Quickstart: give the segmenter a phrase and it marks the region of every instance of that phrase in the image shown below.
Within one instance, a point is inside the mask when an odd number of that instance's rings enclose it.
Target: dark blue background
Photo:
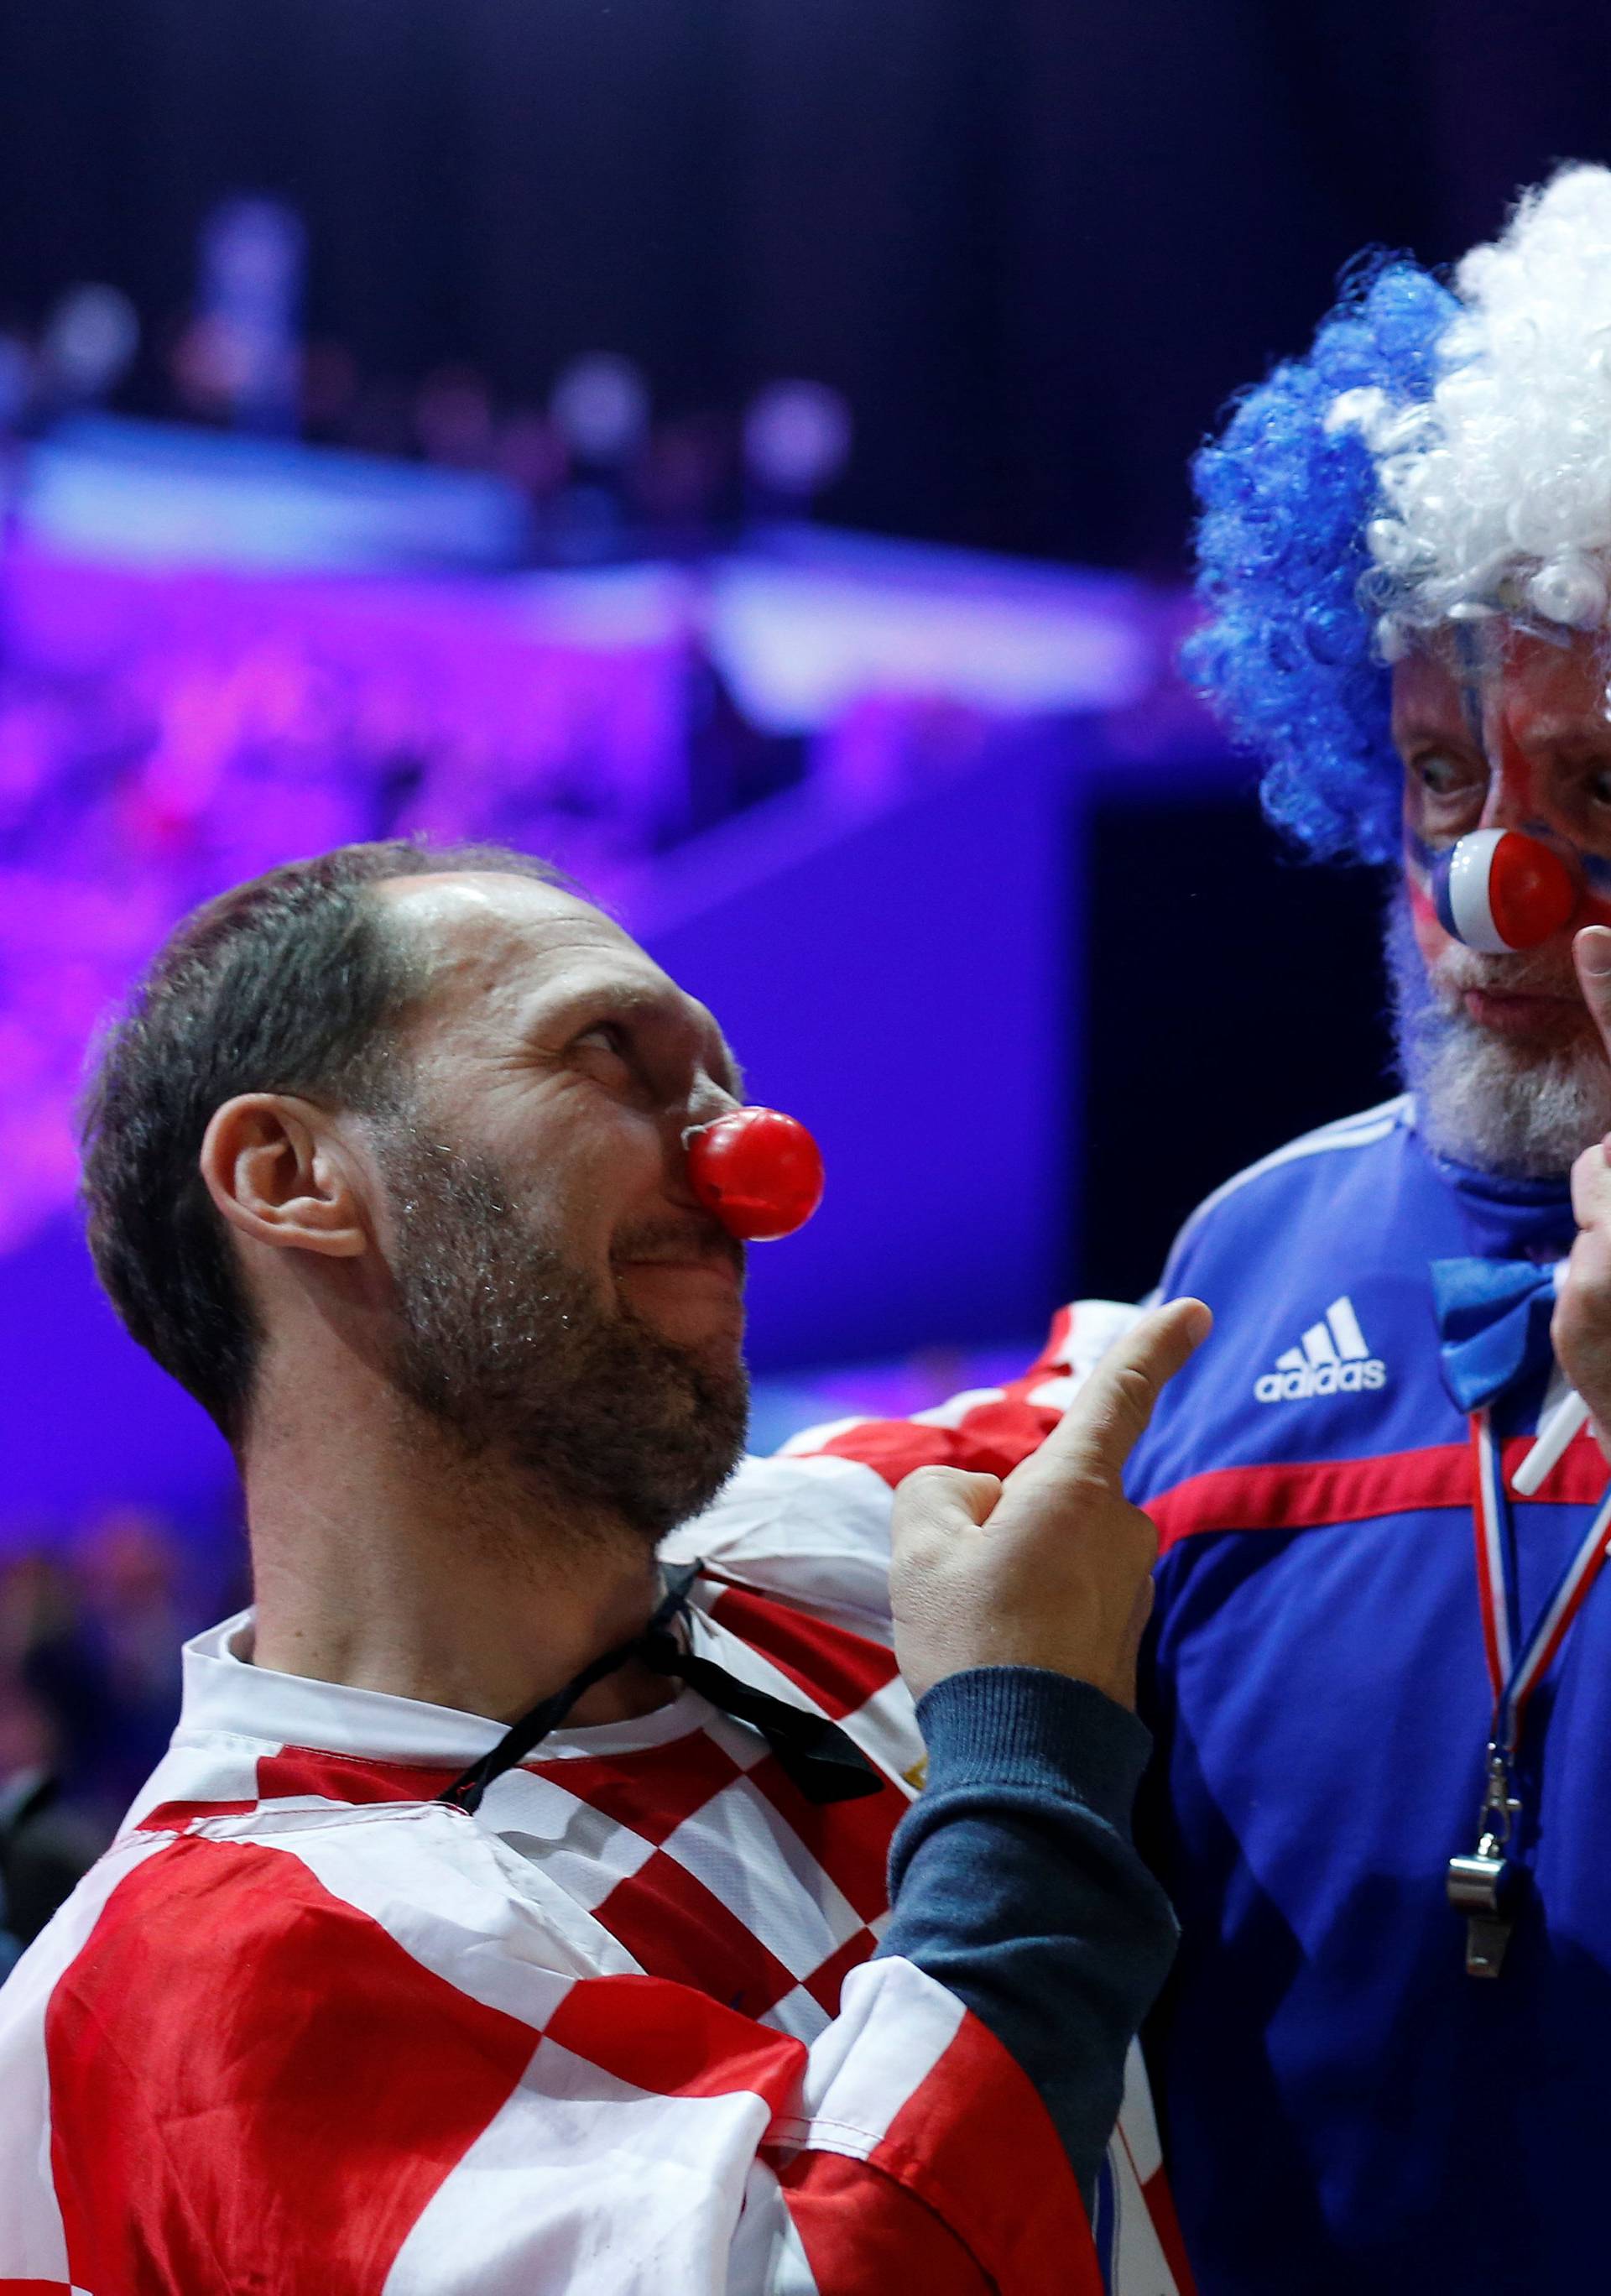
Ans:
[[[1598,0],[66,0],[0,12],[0,301],[33,316],[72,278],[109,277],[153,321],[180,315],[191,292],[198,226],[220,195],[255,185],[291,197],[309,219],[312,328],[351,342],[366,371],[411,380],[446,358],[471,359],[511,396],[540,396],[565,357],[601,347],[639,357],[668,407],[735,406],[765,376],[800,372],[840,386],[856,407],[861,445],[833,510],[848,522],[1113,563],[1173,568],[1182,551],[1186,457],[1226,395],[1306,339],[1339,267],[1365,242],[1406,245],[1438,263],[1497,230],[1513,192],[1563,158],[1605,159],[1611,133],[1611,43]],[[154,398],[163,347],[158,328],[143,385]]]

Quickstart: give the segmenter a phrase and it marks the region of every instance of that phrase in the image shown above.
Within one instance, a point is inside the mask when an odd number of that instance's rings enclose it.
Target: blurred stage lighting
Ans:
[[[214,209],[201,231],[196,315],[181,362],[182,380],[200,406],[225,414],[239,427],[271,434],[288,434],[295,429],[300,362],[298,344],[307,235],[298,213],[281,201],[237,196]]]
[[[36,358],[29,343],[16,333],[0,333],[0,434],[14,430],[23,421],[34,398],[36,383]]]
[[[744,421],[744,456],[752,478],[769,494],[798,500],[810,499],[839,477],[848,461],[853,434],[852,412],[843,394],[827,385],[803,380],[780,380],[764,387],[752,401]]]
[[[623,463],[635,451],[647,431],[650,406],[650,388],[641,369],[632,361],[617,355],[600,353],[580,357],[562,369],[551,394],[550,411],[556,427],[579,462],[609,467]]]
[[[118,384],[132,362],[140,342],[140,324],[133,303],[119,290],[106,284],[86,283],[71,288],[58,302],[46,326],[40,347],[40,363],[48,390],[53,398],[82,404],[102,398]],[[0,400],[5,396],[5,381],[0,378]]]

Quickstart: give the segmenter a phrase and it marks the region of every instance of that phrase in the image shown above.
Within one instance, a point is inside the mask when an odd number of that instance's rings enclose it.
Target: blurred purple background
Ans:
[[[94,1030],[177,915],[228,882],[340,839],[422,830],[510,839],[566,864],[724,1019],[761,1098],[798,1111],[824,1142],[830,1193],[806,1234],[754,1260],[757,1440],[857,1405],[907,1410],[1006,1372],[1068,1291],[1141,1292],[1190,1203],[1239,1160],[1385,1088],[1373,886],[1291,868],[1258,825],[1249,779],[1178,686],[1189,453],[1227,392],[1305,338],[1343,262],[1372,240],[1452,257],[1558,156],[1603,157],[1611,62],[1599,11],[1356,4],[1088,8],[1047,0],[521,9],[507,0],[82,0],[0,20],[0,1775],[61,1774],[71,1825],[104,1830],[168,1726],[176,1637],[243,1592],[229,1463],[202,1416],[124,1340],[94,1286],[76,1222],[72,1110]]]

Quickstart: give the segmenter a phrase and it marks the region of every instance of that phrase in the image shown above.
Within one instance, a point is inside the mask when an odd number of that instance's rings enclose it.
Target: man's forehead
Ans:
[[[666,1010],[674,1004],[709,1037],[711,1070],[733,1091],[740,1089],[738,1066],[713,1016],[683,990],[624,930],[584,898],[541,880],[506,873],[465,870],[383,881],[374,890],[407,932],[417,934],[429,966],[429,980],[413,1025],[428,1037],[477,1044],[495,1057],[511,1040],[525,1038],[550,1015],[598,998],[620,1010]]]
[[[1611,645],[1606,632],[1541,633],[1494,617],[1477,623],[1446,626],[1419,644],[1394,666],[1393,680],[1394,718],[1480,706],[1549,710],[1551,715],[1606,717]]]
[[[574,976],[609,974],[666,985],[666,976],[622,928],[582,897],[539,879],[488,871],[462,871],[387,880],[375,888],[378,898],[422,947],[433,973],[431,996],[486,993],[524,996],[567,985]]]

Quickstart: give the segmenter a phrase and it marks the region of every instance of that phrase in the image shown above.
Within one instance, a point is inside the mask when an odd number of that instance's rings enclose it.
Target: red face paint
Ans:
[[[1577,1004],[1570,956],[1571,936],[1583,925],[1611,920],[1611,803],[1599,783],[1611,762],[1606,647],[1602,633],[1581,634],[1566,644],[1498,624],[1452,627],[1394,666],[1393,735],[1405,766],[1405,881],[1417,945],[1434,972],[1460,946],[1482,954],[1482,967],[1453,964],[1447,977],[1484,1025],[1501,1025],[1489,1006],[1504,1003],[1515,1020]]]

